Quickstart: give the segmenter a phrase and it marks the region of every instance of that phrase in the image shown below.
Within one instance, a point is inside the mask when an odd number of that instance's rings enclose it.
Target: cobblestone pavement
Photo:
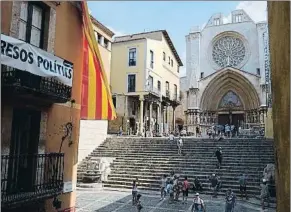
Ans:
[[[108,191],[104,190],[87,191],[85,190],[77,190],[77,201],[76,206],[77,212],[136,212],[136,208],[132,206],[131,198],[131,193],[129,192]],[[142,194],[141,200],[143,207],[142,212],[190,212],[191,204],[191,198],[186,205],[181,203],[182,202],[177,202],[173,204],[169,204],[167,200],[160,201],[159,196],[155,195],[146,194]],[[211,197],[205,196],[207,197],[202,197],[206,204],[207,212],[224,212],[224,202],[222,198],[212,200]],[[252,212],[261,211],[258,206],[248,205],[242,202],[238,202],[235,208],[234,212]],[[264,210],[270,212],[275,212],[275,209]]]

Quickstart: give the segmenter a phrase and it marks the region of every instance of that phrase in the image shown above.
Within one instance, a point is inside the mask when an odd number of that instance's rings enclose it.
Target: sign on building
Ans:
[[[1,63],[8,66],[40,76],[45,77],[53,77],[57,80],[68,86],[72,86],[73,70],[73,63],[72,63],[54,55],[47,52],[39,48],[33,46],[21,40],[16,39],[12,37],[1,34]]]

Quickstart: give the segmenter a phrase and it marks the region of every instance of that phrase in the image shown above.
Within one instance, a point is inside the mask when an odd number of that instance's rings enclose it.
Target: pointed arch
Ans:
[[[232,91],[239,97],[242,104],[242,110],[249,110],[258,108],[260,105],[260,100],[255,88],[249,80],[241,74],[239,70],[232,68],[226,68],[222,70],[209,82],[202,95],[200,103],[200,108],[203,110],[210,110],[214,111],[218,109],[220,101],[223,97],[228,91]]]

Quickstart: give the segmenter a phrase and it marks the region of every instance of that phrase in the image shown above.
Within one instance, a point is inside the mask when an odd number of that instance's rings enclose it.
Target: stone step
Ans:
[[[204,153],[188,154],[184,152],[181,152],[186,155],[178,155],[177,152],[173,152],[172,154],[162,153],[163,152],[157,153],[150,152],[132,153],[132,152],[116,154],[108,152],[103,152],[105,153],[93,153],[89,156],[92,157],[118,157],[133,157],[137,158],[142,157],[148,157],[155,158],[155,157],[159,158],[172,157],[176,158],[191,157],[197,157],[195,158],[202,157],[207,158],[211,157],[215,157],[214,154],[208,153]],[[223,158],[234,158],[232,157],[239,158],[237,157],[242,158],[240,157],[251,159],[257,159],[274,158],[274,156],[270,154],[271,155],[261,155],[235,154],[225,154],[224,153]]]
[[[238,147],[247,148],[252,148],[250,147],[259,148],[264,148],[268,149],[273,148],[273,145],[266,144],[260,143],[256,144],[230,143],[205,143],[183,142],[183,146],[187,148],[187,147],[191,148],[195,147],[200,148],[216,148],[221,147],[222,149],[235,148],[240,148]],[[167,142],[165,143],[152,142],[150,143],[139,143],[141,142],[129,143],[116,144],[110,143],[106,144],[102,144],[98,147],[103,148],[112,148],[110,147],[119,148],[124,148],[128,146],[130,146],[133,148],[141,148],[145,147],[158,148],[158,147],[163,148],[169,148],[177,145],[176,141],[172,143]]]
[[[124,169],[120,169],[112,170],[111,173],[114,174],[119,174],[117,173],[124,174],[126,173],[131,174],[138,174],[147,175],[158,176],[160,177],[165,174],[168,175],[172,169],[170,168],[157,169],[151,168],[153,169],[147,168],[138,169],[126,168],[122,168]],[[216,170],[207,170],[202,172],[200,171],[195,171],[192,169],[183,169],[179,170],[175,170],[177,174],[181,175],[182,174],[186,175],[199,176],[209,176],[213,174],[214,173],[224,176],[231,176],[236,178],[242,174],[242,173],[236,170],[230,170],[226,172],[222,169],[216,172]],[[262,172],[260,173],[259,174],[257,170],[250,171],[248,170],[246,175],[250,177],[257,177],[257,178],[262,176]]]
[[[135,174],[131,173],[125,174],[120,174],[112,173],[109,175],[109,179],[111,180],[118,179],[123,179],[127,181],[130,180],[132,181],[137,178],[140,180],[138,181],[147,181],[156,182],[159,184],[160,184],[161,178],[161,176],[153,176],[149,174],[147,175],[143,173],[144,174]],[[209,176],[211,175],[187,175],[188,179],[188,181],[193,183],[194,181],[194,176],[198,177],[202,184],[203,183],[209,184]],[[238,176],[234,177],[234,176],[221,175],[223,176],[220,176],[220,180],[223,182],[227,182],[230,184],[238,184]],[[260,183],[260,181],[254,180],[252,177],[249,181],[248,179],[248,185],[258,186]],[[182,173],[179,178],[180,181],[183,181],[185,175],[186,174]]]
[[[151,170],[155,170],[158,172],[164,172],[174,170],[178,172],[179,171],[192,171],[198,173],[204,172],[208,170],[210,172],[220,172],[218,173],[232,172],[240,174],[244,173],[248,174],[249,173],[258,172],[258,171],[262,173],[263,172],[263,168],[253,167],[246,169],[247,168],[235,167],[236,168],[230,167],[226,167],[222,166],[221,169],[217,169],[216,166],[195,167],[189,167],[171,166],[164,167],[148,166],[143,166],[127,165],[129,166],[123,165],[115,165],[110,169],[113,170],[119,169],[126,170],[138,170],[142,172],[144,171]]]
[[[116,157],[115,162],[121,162],[130,160],[130,162],[142,162],[161,163],[165,164],[172,163],[216,163],[217,161],[216,157],[201,158],[187,157]],[[231,157],[223,157],[223,162],[227,163],[227,162],[247,164],[253,164],[265,162],[274,162],[273,158],[265,159],[256,158],[256,159],[243,158]]]
[[[132,181],[128,181],[128,182],[123,180],[121,181],[113,181],[109,180],[105,182],[104,183],[104,187],[121,188],[131,189],[132,187]],[[138,186],[138,189],[143,190],[149,190],[158,191],[160,190],[160,186],[159,184],[155,184],[140,182]],[[222,184],[222,186],[220,190],[225,196],[225,192],[230,188],[237,194],[239,194],[239,187],[238,185]],[[255,187],[254,186],[250,186],[248,189],[248,194],[251,195],[259,195],[260,193],[260,188],[259,186]],[[209,192],[212,194],[211,189],[209,186],[204,186],[203,189],[204,192],[208,191]],[[198,192],[201,193],[203,192]]]

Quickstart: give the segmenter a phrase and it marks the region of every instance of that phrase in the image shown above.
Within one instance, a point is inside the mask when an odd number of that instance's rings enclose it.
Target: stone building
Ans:
[[[105,140],[107,136],[108,126],[108,120],[80,120],[80,134],[78,152],[78,162],[82,161],[82,160]],[[111,48],[112,38],[114,35],[114,33],[101,23],[92,16],[91,15],[91,19],[96,39],[98,41],[98,45],[104,69],[107,76],[108,81],[110,84],[110,80],[111,53]]]
[[[82,55],[83,46],[82,15],[80,2],[28,1],[6,1],[1,3],[1,123],[1,211],[74,211],[75,201],[76,169],[78,150],[80,110],[81,106],[81,74],[83,66]]]
[[[149,137],[154,130],[159,134],[167,133],[175,128],[175,110],[179,102],[179,92],[180,88],[179,75],[179,67],[183,65],[179,56],[166,30],[155,31],[116,37],[112,45],[112,52],[111,75],[110,81],[113,95],[113,99],[116,109],[118,117],[115,121],[110,121],[109,128],[109,132],[118,132],[121,125],[124,131],[130,134],[144,134],[148,132]]]
[[[236,10],[231,13],[231,23],[223,23],[223,18],[222,14],[216,14],[212,16],[201,31],[198,27],[192,30],[186,37],[186,76],[181,78],[180,84],[186,85],[182,89],[185,96],[183,106],[186,116],[187,128],[189,132],[195,132],[196,125],[205,130],[214,123],[219,124],[234,124],[236,127],[243,126],[247,123],[259,126],[264,127],[266,121],[268,108],[271,107],[270,82],[269,54],[268,39],[268,26],[266,22],[255,23],[244,10]]]

